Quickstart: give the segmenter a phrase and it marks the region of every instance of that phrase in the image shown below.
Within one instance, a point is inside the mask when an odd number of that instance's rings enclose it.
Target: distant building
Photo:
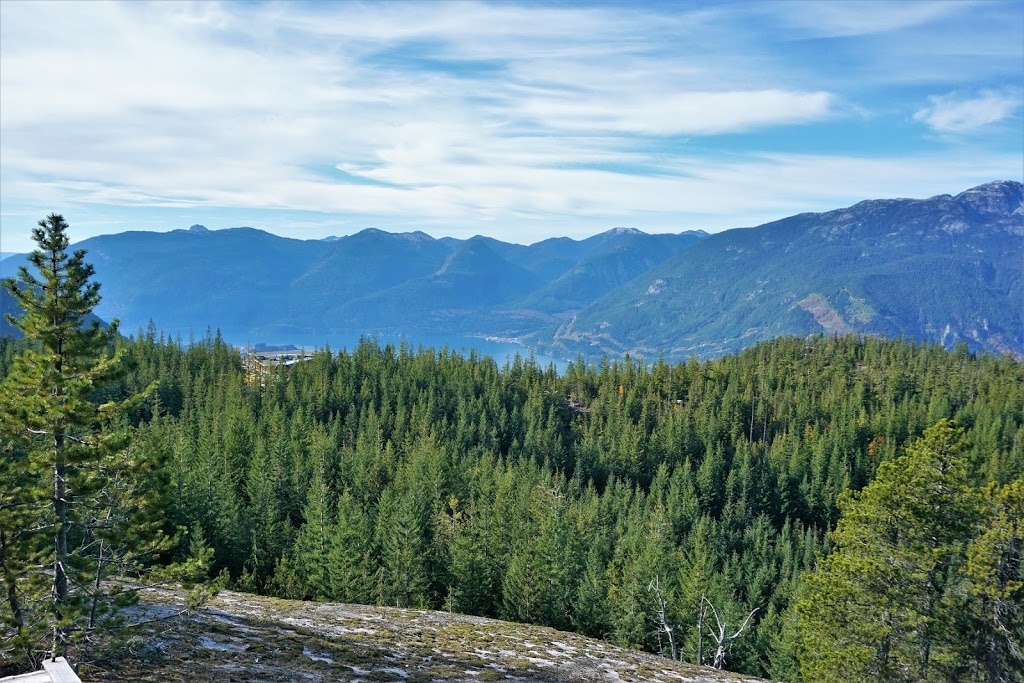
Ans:
[[[245,371],[246,383],[253,387],[257,385],[263,388],[276,376],[279,368],[290,369],[293,365],[310,360],[314,355],[303,350],[294,349],[275,351],[254,351],[250,347],[242,351],[243,365]]]

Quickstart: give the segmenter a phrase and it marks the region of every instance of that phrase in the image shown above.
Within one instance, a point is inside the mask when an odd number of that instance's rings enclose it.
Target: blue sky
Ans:
[[[829,210],[874,197],[925,197],[1024,175],[1024,3],[1008,1],[652,3],[400,3],[198,2],[49,3],[0,1],[0,252],[28,250],[30,228],[49,211],[64,213],[75,239],[132,229],[167,230],[201,223],[213,229],[246,225],[301,239],[350,234],[366,227],[464,237],[481,234],[526,244],[558,234],[581,238],[620,225],[658,232],[750,226],[805,211]]]

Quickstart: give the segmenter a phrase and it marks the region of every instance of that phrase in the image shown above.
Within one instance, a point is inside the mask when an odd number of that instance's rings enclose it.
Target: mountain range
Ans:
[[[126,333],[153,321],[159,329],[185,335],[217,327],[230,342],[283,342],[368,335],[443,335],[511,338],[544,353],[564,357],[632,354],[647,357],[717,356],[781,334],[862,333],[936,341],[949,346],[965,341],[971,349],[1024,355],[1024,208],[1021,182],[997,181],[959,193],[923,199],[879,199],[824,213],[806,213],[756,227],[716,233],[647,234],[633,228],[617,228],[584,240],[553,238],[526,246],[479,236],[464,240],[368,229],[346,237],[311,240],[289,239],[251,228],[208,230],[202,226],[162,233],[130,232],[89,238],[75,246],[87,249],[104,297],[96,312],[102,319],[119,318]],[[0,260],[0,276],[14,275],[23,255]]]

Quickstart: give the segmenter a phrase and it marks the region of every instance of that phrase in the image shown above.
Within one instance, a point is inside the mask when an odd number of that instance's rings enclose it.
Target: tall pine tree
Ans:
[[[69,254],[68,226],[61,215],[51,214],[32,233],[38,248],[27,257],[35,272],[21,266],[20,281],[5,279],[2,286],[16,298],[24,315],[7,319],[25,334],[29,347],[15,359],[0,389],[0,427],[5,443],[0,471],[0,565],[5,593],[0,659],[11,661],[13,670],[36,665],[45,656],[81,655],[81,649],[98,630],[117,621],[117,611],[133,594],[104,581],[111,573],[132,573],[170,544],[160,531],[161,490],[140,480],[159,465],[153,453],[131,448],[122,416],[134,398],[97,403],[96,390],[121,372],[121,356],[109,352],[117,335],[117,320],[105,328],[88,317],[100,300],[98,283],[90,282],[95,270],[84,261],[84,249]]]

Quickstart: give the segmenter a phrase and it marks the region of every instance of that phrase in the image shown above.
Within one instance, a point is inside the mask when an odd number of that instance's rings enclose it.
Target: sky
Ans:
[[[368,227],[462,237],[478,234],[526,244],[553,236],[581,238],[619,226],[659,232],[751,226],[798,213],[844,207],[868,198],[949,195],[995,179],[1021,180],[1024,173],[1024,1],[689,2],[685,3],[345,2],[54,2],[0,1],[0,252],[28,251],[32,226],[51,211],[64,214],[73,240],[128,230],[170,230],[198,223],[214,229],[246,225],[302,240],[349,234]]]

